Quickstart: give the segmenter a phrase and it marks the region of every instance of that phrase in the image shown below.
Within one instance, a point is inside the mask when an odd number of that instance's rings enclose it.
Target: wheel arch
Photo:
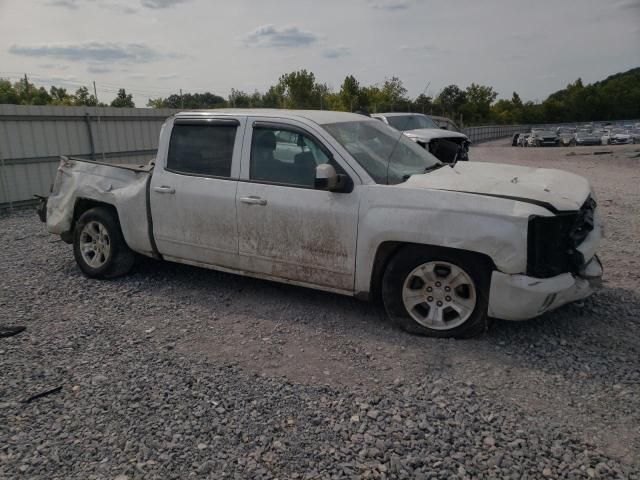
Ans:
[[[75,229],[75,225],[82,214],[91,209],[97,207],[102,207],[110,211],[114,216],[117,223],[120,224],[119,214],[115,206],[109,203],[89,198],[81,197],[76,199],[74,206],[72,219],[69,231],[62,234],[61,237],[66,243],[72,243],[73,239],[73,233]]]
[[[474,258],[481,262],[491,271],[496,269],[494,261],[487,255],[483,253],[467,250],[435,245],[398,241],[383,241],[377,248],[374,258],[369,285],[369,291],[361,294],[356,294],[357,298],[362,298],[374,301],[380,301],[382,292],[382,279],[385,271],[391,259],[401,250],[407,248],[416,248],[427,249],[431,252],[446,252],[450,254],[466,256],[468,258]]]

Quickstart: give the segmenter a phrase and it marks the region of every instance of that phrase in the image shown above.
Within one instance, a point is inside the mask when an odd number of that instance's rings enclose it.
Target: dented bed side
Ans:
[[[153,250],[149,234],[149,223],[147,207],[147,186],[153,166],[110,165],[97,162],[73,158],[61,157],[52,191],[47,202],[47,229],[50,233],[62,235],[72,231],[76,206],[80,200],[94,201],[112,206],[116,209],[124,238],[128,246],[133,250],[146,255],[152,255]]]

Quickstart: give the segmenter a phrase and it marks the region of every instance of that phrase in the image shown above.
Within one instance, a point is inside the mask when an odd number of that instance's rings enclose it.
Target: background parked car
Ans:
[[[529,141],[529,146],[534,146],[538,147],[547,146],[559,146],[560,140],[559,136],[554,132],[550,130],[544,129],[532,129],[532,135]]]
[[[579,130],[575,135],[575,144],[579,146],[596,145],[601,145],[601,137],[599,134],[591,132],[587,130]]]
[[[471,142],[467,136],[461,133],[447,130],[439,127],[432,119],[423,114],[394,112],[396,113],[387,113],[375,114],[371,116],[402,132],[413,141],[419,144],[443,162],[447,163],[468,160],[469,147]]]
[[[575,145],[575,135],[576,129],[572,127],[558,127],[557,132],[559,139],[559,144],[566,147]]]
[[[601,137],[601,144],[606,145],[611,144],[612,130],[611,128],[606,128],[602,134]]]
[[[457,132],[461,132],[461,129],[457,125],[457,124],[447,117],[430,115],[428,117],[432,119],[438,126],[440,128],[446,130]]]
[[[629,144],[633,143],[633,138],[630,133],[630,131],[618,131],[620,132],[615,132],[612,136],[610,140],[610,144],[615,145]]]
[[[526,147],[529,146],[528,143],[529,138],[531,137],[531,133],[530,133],[524,132],[526,133],[521,133],[517,141],[518,146],[522,147]]]

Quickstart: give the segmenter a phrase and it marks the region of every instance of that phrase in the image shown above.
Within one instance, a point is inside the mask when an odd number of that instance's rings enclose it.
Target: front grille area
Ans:
[[[455,138],[440,138],[432,140],[425,148],[440,160],[446,163],[452,163],[455,161],[463,161],[468,159],[469,142],[462,138],[453,137]]]
[[[573,273],[578,273],[583,265],[585,260],[577,248],[586,238],[594,228],[594,219],[596,203],[593,198],[589,197],[578,212],[560,212],[550,217],[532,216],[529,221],[528,230],[528,241],[527,274],[539,278],[548,278],[568,272]]]

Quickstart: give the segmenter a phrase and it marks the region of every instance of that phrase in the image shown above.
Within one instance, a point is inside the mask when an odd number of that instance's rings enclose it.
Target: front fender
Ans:
[[[543,215],[548,214],[543,208],[507,199],[470,195],[457,192],[407,189],[378,185],[365,187],[359,220],[355,291],[369,293],[376,254],[380,245],[386,242],[408,243],[459,249],[482,254],[490,258],[498,270],[507,273],[522,273],[526,271],[527,251],[527,229],[529,215],[534,213]]]

